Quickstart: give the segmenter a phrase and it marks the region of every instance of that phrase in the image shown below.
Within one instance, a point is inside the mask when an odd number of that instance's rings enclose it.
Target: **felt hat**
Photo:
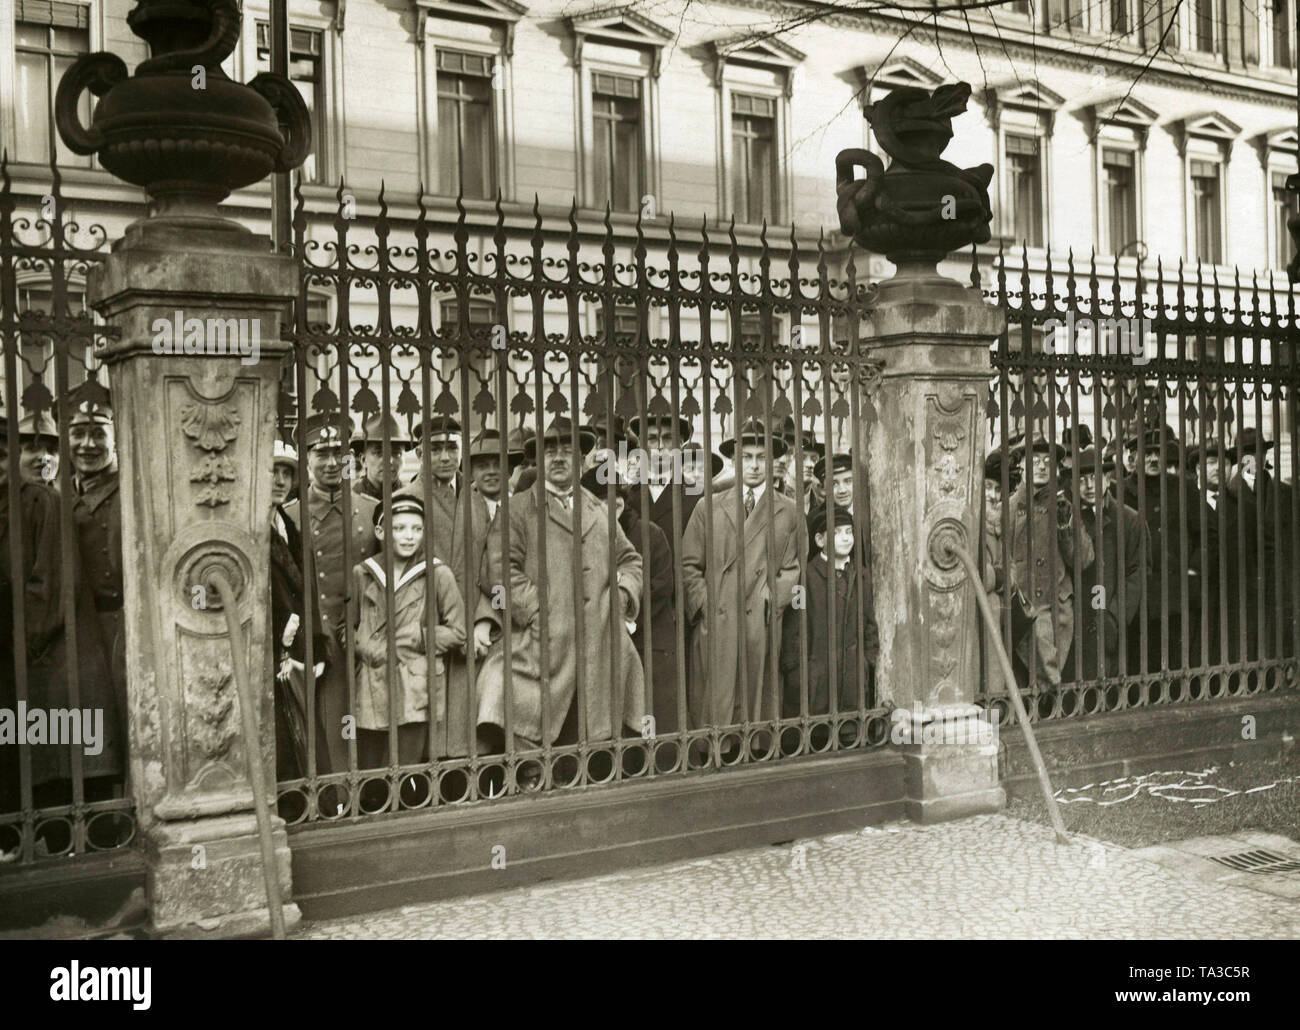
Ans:
[[[650,414],[644,421],[638,416],[630,418],[627,423],[627,430],[639,440],[643,435],[643,425],[649,427],[659,427],[662,433],[671,434],[671,428],[673,421],[677,423],[678,444],[683,444],[693,436],[694,426],[685,418],[668,414]]]
[[[1240,461],[1246,454],[1258,454],[1274,447],[1274,441],[1264,438],[1257,428],[1252,426],[1240,428],[1232,450],[1235,460]]]
[[[1055,458],[1058,464],[1064,461],[1067,455],[1066,448],[1059,443],[1053,444],[1041,435],[1036,435],[1030,446],[1033,452],[1055,452]],[[1022,436],[1013,444],[1008,452],[1008,456],[1014,463],[1019,463],[1023,460],[1026,448],[1026,441]]]
[[[701,455],[705,453],[703,444],[697,441],[685,442],[680,449],[684,458],[688,453]],[[722,457],[715,453],[709,452],[709,456],[712,476],[716,476],[721,473],[725,465]]]
[[[737,438],[724,440],[719,446],[720,453],[730,459],[734,459],[738,441],[741,446],[748,445],[766,446],[766,438],[763,425],[756,420],[752,420],[743,426]],[[775,433],[771,435],[771,450],[773,458],[778,458],[784,456],[788,449],[786,442],[779,434]]]
[[[1022,470],[1013,462],[1006,462],[1006,453],[1000,448],[996,448],[989,451],[986,457],[984,465],[984,479],[1001,483],[1003,466],[1007,465],[1009,486],[1014,489],[1020,481]]]
[[[18,425],[18,433],[20,441],[26,441],[40,439],[46,439],[57,449],[59,436],[56,424],[52,416],[48,410],[42,410],[39,414],[39,420],[36,413],[29,413],[21,418]]]
[[[629,428],[627,421],[620,415],[614,415],[612,433],[610,431],[605,413],[601,412],[594,416],[588,424],[578,427],[587,430],[593,434],[598,442],[603,439],[606,447],[615,448],[621,440],[627,443],[628,448],[639,448],[639,441],[636,433]]]
[[[572,443],[574,428],[572,420],[564,416],[556,416],[546,428],[543,438],[543,444],[547,441],[555,441],[563,443]],[[588,453],[596,444],[596,436],[590,429],[578,427],[579,444],[582,454]],[[523,452],[526,459],[536,461],[538,439],[533,437],[523,443]]]
[[[501,452],[501,436],[499,431],[495,429],[484,429],[470,441],[468,456],[472,462],[474,458],[484,458],[499,459]],[[522,450],[509,448],[507,443],[507,456],[508,466],[511,470],[524,460]]]
[[[1112,454],[1099,452],[1097,448],[1090,447],[1080,452],[1069,461],[1068,466],[1071,472],[1082,473],[1093,473],[1100,467],[1103,472],[1112,471],[1115,467],[1115,460]]]
[[[1236,448],[1230,445],[1221,447],[1217,440],[1212,440],[1188,449],[1187,454],[1187,464],[1189,468],[1200,466],[1206,458],[1218,460],[1221,464],[1231,464],[1236,462]]]
[[[362,428],[353,433],[350,442],[354,450],[361,450],[369,443],[382,444],[385,420],[387,422],[390,442],[396,450],[404,449],[413,443],[412,435],[390,412],[386,419],[383,413],[377,412],[365,421]]]

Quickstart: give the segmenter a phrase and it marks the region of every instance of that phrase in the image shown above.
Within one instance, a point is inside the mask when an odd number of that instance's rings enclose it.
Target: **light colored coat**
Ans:
[[[639,732],[645,711],[643,670],[623,620],[637,617],[642,588],[642,560],[617,524],[614,549],[610,551],[607,509],[583,490],[576,491],[574,512],[548,494],[542,514],[535,488],[511,497],[509,521],[497,514],[484,555],[481,576],[490,596],[508,580],[512,631],[510,663],[511,733],[535,742],[542,739],[542,698],[547,699],[547,744],[556,738],[581,682],[588,740],[612,739],[621,724]],[[504,726],[507,703],[504,682],[506,658],[500,643],[486,659],[478,679],[478,723]],[[542,667],[540,623],[544,618],[547,629],[547,668]],[[619,592],[613,626],[610,619],[611,571]],[[574,582],[574,547],[579,551],[579,580]],[[579,652],[576,619],[581,618],[584,638]],[[502,568],[502,537],[504,533],[508,567]],[[545,566],[538,546],[544,531]],[[499,625],[503,612],[489,607]]]
[[[793,501],[768,487],[746,519],[740,487],[712,495],[713,537],[711,548],[707,547],[706,504],[697,505],[685,530],[681,546],[683,580],[687,620],[692,627],[690,677],[690,712],[693,727],[731,725],[742,721],[742,696],[751,719],[780,717],[780,687],[772,673],[778,664],[782,619],[800,574],[799,553],[806,522]],[[768,581],[769,526],[776,547],[771,559],[775,575]],[[743,611],[738,608],[738,586],[743,592]],[[744,545],[744,566],[741,561],[742,524]],[[761,705],[755,705],[761,684]]]
[[[352,596],[355,608],[357,674],[356,679],[357,726],[361,729],[387,731],[390,727],[390,684],[397,684],[396,724],[419,723],[429,720],[430,689],[425,625],[426,603],[426,576],[430,576],[437,617],[432,650],[434,655],[433,690],[436,717],[446,717],[446,680],[443,656],[450,648],[462,647],[465,642],[464,608],[451,571],[436,559],[418,561],[402,575],[394,568],[392,627],[397,664],[395,671],[388,668],[389,621],[382,557],[371,557],[353,567]]]

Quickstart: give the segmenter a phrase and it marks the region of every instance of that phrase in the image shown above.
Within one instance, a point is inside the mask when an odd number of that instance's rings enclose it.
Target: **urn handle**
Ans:
[[[88,88],[95,97],[102,97],[115,85],[128,78],[126,66],[117,55],[105,51],[81,56],[69,68],[60,81],[55,98],[55,120],[57,129],[65,144],[75,153],[84,155],[96,153],[104,143],[103,133],[95,125],[83,126],[80,122],[77,107],[83,92]]]
[[[862,148],[851,148],[840,151],[836,157],[835,162],[837,189],[854,181],[853,169],[860,166],[868,171],[868,175],[883,173],[883,162],[877,156]]]
[[[304,100],[292,82],[283,76],[265,71],[252,79],[247,86],[266,99],[275,112],[284,143],[276,158],[275,171],[282,173],[289,172],[301,165],[311,150],[312,144],[311,117]]]

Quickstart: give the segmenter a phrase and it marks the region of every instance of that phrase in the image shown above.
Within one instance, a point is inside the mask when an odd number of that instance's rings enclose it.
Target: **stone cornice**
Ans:
[[[1131,81],[1141,72],[1141,86],[1193,89],[1203,95],[1222,96],[1295,109],[1297,87],[1294,76],[1244,75],[1226,71],[1215,65],[1200,66],[1191,61],[1177,62],[1164,57],[1157,58],[1143,73],[1147,58],[1137,44],[1120,47],[1106,44],[1105,37],[1080,32],[1062,38],[1027,31],[1014,23],[973,17],[968,24],[959,17],[940,15],[937,22],[944,45],[986,54],[993,53],[1037,67],[1049,66],[1091,72],[1097,65],[1108,70],[1129,69],[1123,81]],[[915,26],[929,11],[918,5],[916,18],[882,11],[865,14],[830,13],[816,23],[878,34],[886,40],[898,39],[900,26]],[[807,15],[807,6],[770,0],[712,0],[721,6],[794,17]],[[933,33],[934,18],[923,18]]]

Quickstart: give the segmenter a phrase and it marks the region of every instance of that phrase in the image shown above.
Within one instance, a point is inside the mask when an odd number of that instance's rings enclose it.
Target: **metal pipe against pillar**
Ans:
[[[273,247],[276,252],[284,251],[291,241],[292,199],[290,173],[275,173],[272,177],[271,210],[271,231]],[[272,73],[288,78],[290,42],[287,4],[289,0],[271,0],[270,11],[270,60]]]
[[[207,586],[218,594],[226,620],[232,655],[232,667],[239,697],[239,704],[250,782],[252,786],[269,915],[273,939],[284,940],[286,935],[271,828],[268,789],[264,778],[265,769],[261,759],[260,738],[257,715],[258,705],[247,668],[245,640],[235,607],[236,592],[224,572],[213,570],[207,578]]]
[[[961,562],[970,578],[976,599],[1003,670],[1010,696],[1026,741],[1049,812],[1058,843],[1069,844],[1071,840],[1063,824],[1045,765],[1033,734],[1008,655],[1000,635],[997,620],[981,587],[982,578],[973,557],[964,547],[947,541],[944,548]]]

